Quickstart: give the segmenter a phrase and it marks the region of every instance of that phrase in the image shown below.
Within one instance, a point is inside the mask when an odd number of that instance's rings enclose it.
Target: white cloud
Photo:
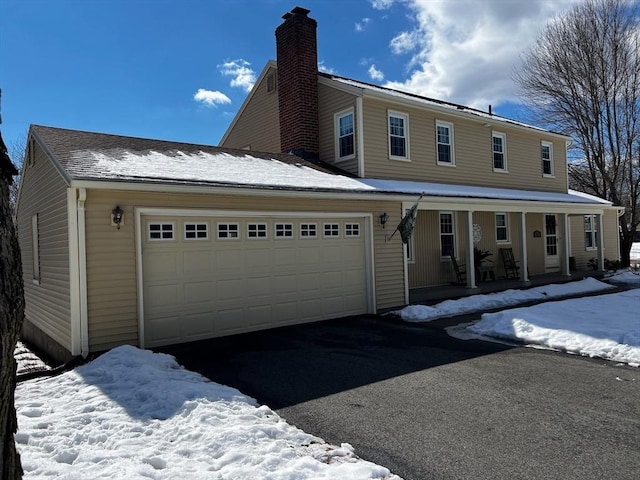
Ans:
[[[368,72],[370,78],[376,81],[380,81],[384,80],[384,75],[382,71],[378,70],[374,64],[373,64],[369,67]]]
[[[223,93],[218,91],[214,91],[203,89],[198,89],[193,98],[197,101],[201,102],[208,106],[215,106],[219,104],[230,104],[231,100]]]
[[[395,1],[396,0],[371,0],[372,7],[377,10],[384,10],[388,9],[392,6]]]
[[[245,60],[241,59],[235,59],[237,60],[228,61],[218,66],[221,73],[226,76],[230,76],[234,77],[229,84],[233,87],[238,87],[243,89],[248,92],[251,90],[256,80],[256,76],[254,71],[250,67],[251,64]]]
[[[325,61],[319,61],[318,64],[318,70],[321,72],[329,74],[334,74],[336,73],[335,69],[332,68],[325,65],[324,62]]]
[[[369,18],[361,18],[363,19],[359,22],[355,22],[355,31],[357,32],[361,32],[365,30],[371,21],[371,19]]]
[[[498,104],[508,101],[517,101],[517,88],[512,79],[512,71],[518,67],[521,53],[531,46],[550,19],[575,4],[579,0],[543,0],[482,2],[475,0],[441,1],[424,0],[408,0],[402,3],[410,10],[410,18],[415,20],[413,27],[396,35],[390,42],[390,50],[397,55],[411,55],[406,64],[409,74],[404,80],[388,82],[386,86],[484,109],[490,104]],[[371,3],[376,8],[392,5],[392,0],[375,0]]]

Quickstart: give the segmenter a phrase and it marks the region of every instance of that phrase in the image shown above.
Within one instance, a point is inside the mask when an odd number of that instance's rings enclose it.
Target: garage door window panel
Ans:
[[[324,237],[328,238],[329,237],[339,237],[340,233],[339,223],[326,223],[323,225]]]
[[[317,238],[317,224],[313,223],[301,223],[300,226],[300,237],[304,239],[305,238]]]
[[[360,235],[360,224],[356,223],[346,223],[345,226],[345,236],[348,237],[359,237]]]
[[[188,222],[184,224],[184,236],[185,240],[207,240],[209,237],[209,228],[208,223],[196,223]]]
[[[220,240],[232,240],[239,239],[239,223],[217,223],[217,238]]]
[[[149,222],[148,225],[148,239],[151,241],[169,241],[174,240],[174,236],[175,224],[172,222]]]
[[[275,237],[278,239],[289,239],[293,238],[293,223],[275,223]]]
[[[247,223],[247,237],[250,239],[267,239],[267,223]]]

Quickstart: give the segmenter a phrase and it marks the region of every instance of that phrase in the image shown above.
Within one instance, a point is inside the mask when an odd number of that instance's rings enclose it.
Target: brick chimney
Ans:
[[[277,57],[277,78],[281,150],[285,153],[291,152],[311,160],[317,159],[319,155],[319,134],[317,72],[317,42],[316,37],[317,21],[308,17],[309,10],[296,6],[292,11],[283,15],[284,22],[275,30]]]

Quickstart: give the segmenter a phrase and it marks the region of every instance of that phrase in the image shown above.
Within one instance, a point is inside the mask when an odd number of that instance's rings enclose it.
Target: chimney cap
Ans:
[[[284,14],[282,18],[286,20],[292,16],[294,15],[298,15],[307,16],[310,12],[310,10],[302,7],[296,6],[291,11]]]

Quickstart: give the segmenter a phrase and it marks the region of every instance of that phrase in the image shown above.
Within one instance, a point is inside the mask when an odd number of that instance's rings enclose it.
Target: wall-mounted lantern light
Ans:
[[[385,213],[382,213],[379,217],[379,221],[380,225],[384,228],[388,220],[388,216],[385,211]]]
[[[122,223],[123,225],[124,215],[124,211],[118,206],[117,206],[112,210],[111,215],[111,222],[112,226],[116,226],[119,230]]]

